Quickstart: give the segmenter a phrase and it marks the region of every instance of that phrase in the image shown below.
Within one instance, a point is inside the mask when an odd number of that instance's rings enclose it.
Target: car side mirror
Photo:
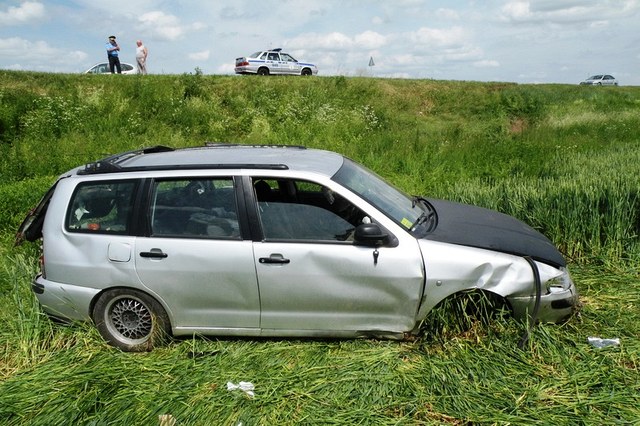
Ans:
[[[355,230],[354,241],[359,244],[371,246],[379,246],[386,243],[388,241],[389,235],[385,232],[383,232],[379,225],[375,223],[365,223],[357,226]]]

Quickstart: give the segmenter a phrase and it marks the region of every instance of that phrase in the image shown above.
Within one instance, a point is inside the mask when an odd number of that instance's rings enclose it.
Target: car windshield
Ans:
[[[410,197],[398,189],[389,184],[373,172],[345,158],[344,164],[331,179],[335,181],[354,192],[411,232],[415,232],[417,227],[423,224],[425,215],[427,211],[424,200]]]
[[[596,75],[589,77],[588,80],[597,80],[602,79],[602,75]]]

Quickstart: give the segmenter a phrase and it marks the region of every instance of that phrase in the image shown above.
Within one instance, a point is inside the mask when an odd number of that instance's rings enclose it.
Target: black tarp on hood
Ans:
[[[511,216],[489,209],[453,202],[428,198],[427,201],[432,204],[437,214],[438,224],[434,231],[425,236],[425,239],[486,249],[522,256],[529,256],[536,260],[558,267],[566,267],[566,261],[562,255],[548,238],[525,223]]]

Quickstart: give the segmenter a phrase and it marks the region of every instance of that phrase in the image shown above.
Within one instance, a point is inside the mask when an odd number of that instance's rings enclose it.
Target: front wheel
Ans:
[[[310,69],[306,68],[302,70],[301,75],[304,76],[308,76],[312,75],[312,71]]]
[[[93,319],[102,337],[110,344],[124,351],[131,352],[149,351],[156,345],[164,340],[170,334],[170,322],[164,309],[156,300],[144,293],[133,289],[113,289],[102,294],[96,302],[93,312]]]

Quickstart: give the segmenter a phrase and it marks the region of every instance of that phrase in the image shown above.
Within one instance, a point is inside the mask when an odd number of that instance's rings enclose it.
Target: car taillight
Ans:
[[[248,66],[249,64],[249,62],[248,61],[244,61],[242,62],[237,66]]]

